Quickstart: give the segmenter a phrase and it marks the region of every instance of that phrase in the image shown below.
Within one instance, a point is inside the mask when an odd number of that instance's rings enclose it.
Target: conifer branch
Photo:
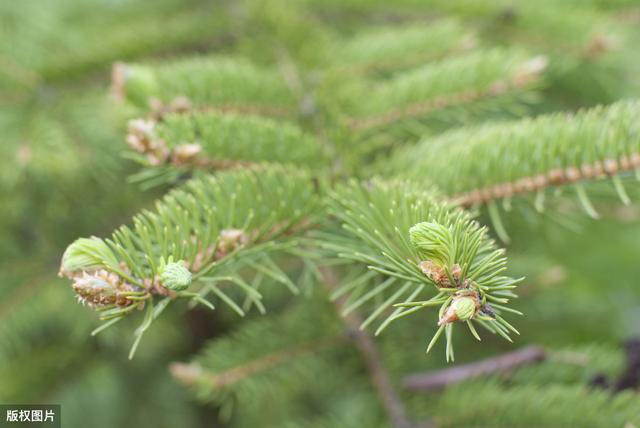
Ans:
[[[511,370],[522,365],[542,361],[545,357],[545,353],[544,349],[538,346],[529,346],[524,348],[480,361],[464,365],[457,366],[430,373],[422,374],[413,374],[406,377],[403,381],[404,388],[413,391],[429,391],[441,389],[449,385],[472,379],[481,376],[493,374]]]
[[[397,394],[383,363],[377,347],[370,336],[360,328],[362,321],[356,313],[352,312],[341,317],[348,327],[350,335],[364,359],[373,385],[379,398],[386,410],[391,424],[395,428],[416,428],[419,426],[410,421],[400,398]],[[332,294],[338,287],[338,280],[334,272],[327,268],[320,268],[323,283]],[[342,312],[348,301],[344,296],[334,300],[337,311]],[[432,427],[431,423],[425,422],[419,425],[425,428]]]
[[[352,130],[356,131],[385,126],[404,119],[413,118],[427,115],[439,110],[471,104],[480,100],[499,97],[507,93],[516,91],[527,88],[537,77],[533,72],[534,76],[530,78],[519,74],[509,78],[506,83],[502,80],[498,80],[491,83],[487,87],[480,89],[471,89],[444,95],[435,98],[427,101],[419,102],[409,105],[400,109],[394,110],[378,115],[364,118],[352,119],[349,125]],[[544,60],[536,58],[534,60],[542,64]]]
[[[631,16],[634,0],[537,1],[493,0],[302,1],[156,0],[151,8],[144,0],[52,0],[48,2],[4,2],[0,7],[0,123],[7,144],[1,144],[0,197],[0,402],[56,396],[77,404],[65,410],[69,424],[82,425],[90,413],[107,426],[194,426],[200,417],[167,376],[153,376],[164,350],[187,345],[176,328],[188,327],[197,356],[169,366],[171,376],[190,388],[199,401],[210,403],[224,426],[394,427],[443,426],[508,427],[579,426],[636,428],[640,423],[637,393],[640,376],[639,343],[629,347],[627,372],[622,354],[609,344],[557,352],[535,347],[444,370],[407,377],[403,385],[391,374],[405,370],[417,335],[427,334],[426,352],[439,347],[452,362],[460,328],[481,341],[488,331],[509,341],[517,332],[508,314],[523,315],[512,306],[518,279],[507,276],[507,257],[474,216],[485,211],[498,238],[509,240],[500,212],[518,203],[542,212],[550,197],[571,190],[590,217],[607,208],[589,198],[608,186],[628,205],[636,192],[626,192],[633,178],[640,180],[640,101],[624,101],[567,115],[545,113],[609,102],[636,92],[633,23],[619,17],[622,10]],[[527,305],[545,311],[536,328],[564,325],[547,340],[560,341],[587,332],[606,339],[634,319],[633,296],[623,285],[623,269],[591,267],[589,255],[562,254],[559,262],[545,241],[545,256],[522,259],[530,270],[540,263],[567,269],[568,286],[556,290],[557,308],[541,294]],[[120,364],[97,355],[121,348],[123,334],[85,340],[127,318],[136,322],[130,359],[151,327],[158,330],[151,358],[131,365],[125,377]],[[156,202],[120,187],[130,165],[110,153],[125,121],[130,119],[127,157],[142,166],[132,179],[146,186],[178,187]],[[77,239],[64,251],[60,271],[68,287],[38,277],[69,236],[116,222],[125,208],[146,207],[113,233]],[[424,315],[417,330],[386,338],[382,349],[373,336],[411,314]],[[610,236],[603,222],[592,225],[580,248],[600,233],[613,243],[607,264],[634,252]],[[70,286],[78,301],[95,311],[102,322],[90,334],[84,307],[65,307]],[[99,77],[115,60],[111,85],[118,104],[106,104]],[[179,302],[225,311],[213,320],[207,311],[167,314]],[[589,307],[588,297],[608,281],[610,295]],[[638,209],[615,210],[619,220],[638,219]],[[571,224],[563,205],[548,218]],[[162,405],[143,412],[139,398]],[[499,123],[529,112],[537,118]],[[594,388],[610,379],[617,379],[615,388]],[[428,416],[423,425],[413,421],[419,413]]]
[[[175,379],[188,386],[207,383],[209,388],[218,388],[231,387],[235,383],[249,377],[279,365],[284,364],[303,355],[315,353],[334,346],[344,340],[345,336],[337,336],[294,345],[287,349],[279,350],[244,363],[243,364],[222,372],[214,373],[203,368],[200,364],[194,363],[184,363],[174,362],[169,367],[170,372]]]
[[[511,427],[521,425],[532,427],[549,426],[583,426],[606,427],[613,423],[623,425],[630,421],[639,421],[637,394],[633,392],[615,394],[599,388],[590,388],[588,380],[596,373],[618,373],[624,369],[624,358],[618,350],[612,352],[610,347],[592,345],[556,350],[546,349],[546,358],[533,364],[526,364],[515,367],[508,371],[449,385],[443,389],[423,391],[429,400],[423,402],[428,410],[438,409],[439,414],[446,415],[446,422],[453,426],[463,425],[501,427]],[[613,405],[616,411],[609,412]],[[461,401],[467,405],[460,406]],[[549,402],[555,403],[550,407]]]
[[[172,181],[193,171],[202,170],[209,171],[255,167],[262,162],[268,162],[317,169],[327,165],[326,157],[317,141],[292,124],[255,116],[242,116],[209,112],[205,113],[169,114],[159,122],[151,120],[137,119],[129,122],[129,132],[126,139],[127,143],[136,153],[135,158],[147,168],[133,177],[135,181],[143,181],[154,184],[164,180]]]
[[[82,3],[50,3],[39,5],[15,4],[2,9],[6,24],[0,32],[1,37],[4,41],[0,46],[3,53],[0,69],[15,82],[19,81],[31,88],[43,83],[56,84],[86,78],[96,71],[118,59],[132,58],[138,56],[179,51],[183,54],[206,41],[210,45],[230,31],[229,22],[214,7],[201,4],[189,10],[180,7],[180,3],[161,1],[142,15],[138,2],[127,2],[116,7],[96,1],[89,1]],[[21,37],[10,40],[11,31],[18,24],[28,37]],[[69,26],[68,18],[71,12],[75,18],[73,24]],[[6,50],[12,44],[19,48]]]
[[[170,368],[171,374],[179,381],[190,387],[201,400],[223,407],[237,400],[247,406],[247,400],[256,395],[266,396],[276,389],[283,393],[265,403],[270,412],[284,411],[288,417],[289,402],[304,398],[308,399],[322,390],[331,397],[336,395],[336,387],[332,380],[342,381],[333,363],[335,357],[352,359],[355,355],[350,346],[343,346],[348,339],[343,327],[326,301],[313,299],[289,306],[282,312],[266,318],[262,317],[248,319],[227,335],[210,340],[194,359],[188,363],[173,363]],[[319,373],[327,373],[331,369],[334,376],[317,377]],[[342,377],[351,371],[346,369]],[[261,402],[253,402],[262,407]]]
[[[426,140],[400,154],[392,169],[417,180],[428,180],[448,194],[453,202],[465,206],[480,204],[532,192],[543,192],[546,188],[575,184],[584,203],[589,204],[579,182],[610,177],[623,202],[629,202],[619,177],[629,173],[634,173],[640,169],[640,135],[636,121],[640,106],[638,102],[631,100],[580,111],[573,115],[553,114],[525,120],[483,126],[472,130],[453,131],[431,140]],[[456,164],[456,168],[447,168],[452,164]]]
[[[320,200],[307,173],[273,167],[226,173],[190,181],[185,187],[170,192],[157,206],[155,211],[145,211],[133,218],[134,228],[124,226],[113,233],[111,239],[81,238],[69,246],[63,257],[60,274],[71,279],[79,300],[98,311],[109,326],[135,310],[147,307],[145,320],[137,334],[139,338],[171,300],[185,298],[214,308],[204,297],[211,292],[241,315],[245,313],[219,285],[232,283],[248,302],[262,309],[261,295],[257,290],[258,284],[248,284],[239,273],[239,269],[257,261],[270,267],[266,275],[283,283],[282,274],[268,255],[295,246],[295,236],[314,223]],[[193,283],[199,284],[195,292],[187,290]]]
[[[506,3],[484,0],[476,0],[471,8],[470,5],[442,0],[431,0],[429,6],[442,13],[452,13],[464,20],[469,19],[473,20],[484,19],[488,24],[485,29],[487,39],[500,40],[509,39],[513,44],[523,45],[556,53],[560,56],[578,58],[590,52],[589,48],[593,46],[598,38],[620,39],[623,30],[605,14],[597,13],[592,3],[560,3],[552,1]],[[609,50],[596,51],[601,56]]]
[[[330,78],[365,75],[375,73],[388,73],[405,68],[413,67],[445,57],[470,50],[476,43],[475,36],[454,19],[450,18],[428,23],[410,24],[399,28],[395,26],[387,26],[375,27],[365,30],[346,40],[337,40],[330,50],[331,54],[327,73]]]
[[[112,76],[112,90],[116,98],[126,100],[144,111],[150,111],[152,117],[158,119],[169,113],[192,111],[209,111],[262,114],[282,116],[296,115],[296,99],[282,77],[274,71],[257,67],[246,60],[220,57],[203,57],[155,65],[119,64],[114,65]]]
[[[342,114],[347,117],[348,126],[353,130],[363,130],[391,124],[400,120],[428,115],[434,112],[453,107],[463,107],[485,99],[497,99],[533,89],[540,84],[541,75],[547,66],[547,60],[543,57],[528,58],[520,53],[496,49],[491,51],[476,52],[430,64],[398,75],[385,82],[379,83],[362,82],[344,86],[339,94],[338,101]],[[453,74],[457,79],[450,79]]]
[[[331,211],[343,224],[344,233],[335,232],[319,236],[325,248],[342,258],[365,265],[371,271],[341,285],[333,296],[347,293],[350,297],[345,313],[368,305],[373,314],[366,320],[367,324],[393,306],[396,310],[382,322],[376,331],[377,335],[393,321],[422,309],[440,306],[438,329],[427,349],[428,353],[440,336],[445,332],[447,360],[453,360],[452,327],[454,323],[465,323],[473,335],[479,339],[474,323],[509,340],[508,331],[518,334],[516,329],[501,316],[501,312],[521,313],[505,305],[515,296],[511,291],[519,281],[500,275],[507,268],[503,250],[496,249],[494,242],[487,237],[485,228],[481,228],[465,213],[438,201],[432,193],[426,192],[406,182],[387,182],[374,180],[363,184],[354,182],[341,186],[331,194]],[[427,296],[434,286],[436,294]]]

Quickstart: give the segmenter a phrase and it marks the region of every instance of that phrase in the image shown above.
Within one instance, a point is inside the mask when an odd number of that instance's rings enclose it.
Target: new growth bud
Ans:
[[[192,281],[192,273],[180,262],[170,262],[163,267],[160,276],[161,283],[164,287],[174,291],[182,291],[188,288]]]
[[[412,226],[409,230],[409,236],[411,245],[417,250],[421,258],[432,260],[436,265],[443,266],[448,265],[448,250],[447,246],[451,241],[451,232],[448,227],[435,222],[422,222]]]
[[[158,92],[158,83],[154,72],[147,67],[121,63],[117,63],[114,67],[112,73],[112,90],[118,99],[126,99],[141,106],[145,105],[150,95]]]
[[[59,274],[60,277],[66,276],[71,278],[76,273],[84,270],[97,268],[102,266],[104,260],[111,252],[108,246],[103,240],[96,237],[90,238],[80,238],[73,242],[65,251],[62,258]]]
[[[476,308],[476,304],[474,300],[470,297],[462,297],[462,298],[455,300],[453,304],[453,310],[455,314],[459,320],[464,321],[471,319],[475,314]]]
[[[480,308],[480,302],[476,293],[471,294],[466,293],[454,296],[452,303],[446,310],[440,319],[438,325],[448,324],[457,321],[466,321],[472,319]]]

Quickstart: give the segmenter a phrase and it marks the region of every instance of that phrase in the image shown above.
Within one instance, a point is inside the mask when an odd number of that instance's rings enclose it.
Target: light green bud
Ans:
[[[446,264],[449,248],[448,246],[452,240],[449,228],[438,223],[430,222],[422,222],[412,226],[409,230],[410,243],[418,252],[422,259],[429,259],[442,266]]]
[[[153,70],[147,67],[138,65],[127,65],[123,67],[123,73],[124,93],[125,97],[134,103],[142,106],[146,106],[149,98],[158,92],[158,84]]]
[[[62,258],[59,276],[66,276],[71,275],[75,272],[90,269],[98,268],[103,266],[104,261],[112,257],[112,253],[107,244],[102,239],[95,237],[90,238],[80,238],[73,242],[65,251]]]
[[[468,297],[460,297],[453,300],[452,307],[454,312],[458,319],[462,321],[466,321],[470,319],[475,315],[476,311],[476,302],[474,298]]]
[[[171,262],[164,266],[160,275],[160,280],[162,285],[167,288],[174,291],[182,291],[188,288],[192,281],[192,273],[186,268],[185,268],[181,262]]]

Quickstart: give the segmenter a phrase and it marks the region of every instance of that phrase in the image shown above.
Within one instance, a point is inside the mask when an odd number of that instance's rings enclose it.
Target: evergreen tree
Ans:
[[[634,1],[410,0],[286,1],[282,0],[182,1],[33,0],[0,4],[0,126],[3,130],[0,219],[0,403],[62,403],[64,426],[147,427],[640,427],[639,292],[633,283],[639,239],[640,123],[637,52],[640,9]]]

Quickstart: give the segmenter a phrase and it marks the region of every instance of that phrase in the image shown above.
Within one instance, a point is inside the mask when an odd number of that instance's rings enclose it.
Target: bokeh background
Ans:
[[[365,31],[432,25],[445,19],[455,23],[455,36],[469,41],[469,49],[506,45],[549,57],[550,68],[533,101],[521,107],[491,113],[499,117],[514,117],[591,106],[640,95],[640,3],[634,0],[497,0],[399,0],[395,2],[370,0],[250,0],[228,1],[178,0],[26,0],[0,2],[0,403],[61,403],[65,427],[154,427],[294,426],[359,427],[386,426],[386,419],[356,353],[346,344],[331,352],[278,367],[229,391],[223,400],[215,392],[194,391],[171,377],[170,364],[208,353],[234,352],[234,340],[257,341],[291,321],[277,320],[258,329],[259,315],[241,323],[232,313],[175,307],[149,331],[134,361],[126,360],[135,324],[126,321],[96,337],[88,335],[98,324],[95,313],[75,303],[68,282],[55,277],[63,249],[78,236],[104,236],[167,189],[144,190],[127,180],[139,168],[123,155],[128,107],[115,101],[109,91],[111,66],[115,61],[156,62],[204,53],[243,56],[258,64],[284,68],[292,61],[312,75],[330,60],[337,45]],[[640,398],[637,387],[614,393],[594,386],[593,378],[614,380],[626,371],[625,341],[640,337],[640,207],[607,200],[603,189],[602,219],[596,221],[562,203],[545,216],[522,212],[506,219],[512,242],[508,247],[513,276],[527,275],[516,307],[527,315],[517,321],[521,334],[515,345],[539,344],[551,352],[547,362],[504,375],[472,381],[432,394],[400,392],[411,414],[417,419],[431,416],[443,426],[569,426],[640,427]],[[434,322],[426,316],[393,327],[377,340],[392,376],[399,383],[405,374],[445,367],[441,349],[426,357],[422,350]],[[457,362],[464,363],[513,349],[514,345],[489,337],[480,344],[463,336],[457,339]],[[433,125],[426,133],[469,124],[479,119],[471,114]],[[313,325],[314,303],[301,310],[293,302],[278,303],[304,313]],[[629,189],[637,202],[640,192]]]

